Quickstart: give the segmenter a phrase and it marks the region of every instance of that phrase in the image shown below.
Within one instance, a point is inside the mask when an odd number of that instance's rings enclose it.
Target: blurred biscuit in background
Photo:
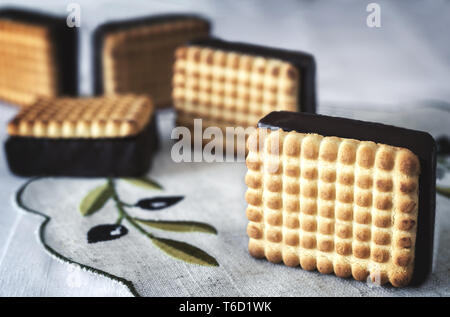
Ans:
[[[226,127],[254,127],[260,118],[274,110],[281,110],[315,112],[315,63],[312,55],[305,53],[288,51],[247,44],[227,42],[215,39],[206,39],[191,42],[177,50],[174,68],[173,87],[172,95],[177,113],[177,125],[193,128],[195,119],[202,119],[203,128],[214,127],[219,127],[225,132]]]
[[[95,90],[96,94],[119,94],[126,93],[147,94],[151,96],[157,108],[172,106],[171,92],[172,67],[174,60],[174,53],[176,48],[188,41],[198,38],[208,37],[210,32],[210,23],[205,19],[196,15],[165,15],[125,21],[109,22],[98,27],[94,35]]]
[[[0,100],[20,106],[30,105],[38,97],[53,97],[61,95],[77,95],[77,59],[78,53],[77,28],[69,28],[66,24],[66,18],[61,18],[41,13],[16,9],[5,9],[0,11]]]
[[[8,124],[8,131],[9,137],[5,144],[6,155],[10,169],[15,175],[32,176],[85,176],[96,177],[119,176],[139,176],[145,174],[149,168],[155,151],[157,147],[157,132],[152,101],[145,95],[116,95],[107,97],[85,98],[41,98],[28,107],[22,109]]]

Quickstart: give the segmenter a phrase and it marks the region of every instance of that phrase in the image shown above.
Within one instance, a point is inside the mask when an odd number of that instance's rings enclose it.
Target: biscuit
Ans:
[[[149,122],[153,112],[153,105],[147,97],[131,95],[116,95],[97,98],[41,98],[28,107],[22,109],[8,125],[8,135],[13,136],[43,138],[104,138],[127,137],[139,134]]]
[[[171,94],[172,66],[174,61],[174,53],[176,48],[190,40],[209,36],[210,28],[210,23],[203,18],[192,15],[163,15],[125,21],[109,22],[98,27],[94,34],[95,80],[95,90],[97,94],[121,94],[126,93],[147,94],[151,96],[156,107],[166,107],[172,105]]]
[[[248,217],[250,228],[259,227],[258,235],[249,236],[249,253],[264,257],[271,261],[281,259],[286,265],[293,266],[298,265],[307,270],[317,269],[321,273],[333,273],[342,277],[352,276],[358,280],[364,280],[368,275],[374,281],[381,284],[389,282],[396,287],[404,286],[412,282],[420,284],[431,270],[433,235],[434,216],[433,187],[430,183],[433,178],[435,150],[434,143],[427,133],[345,119],[282,111],[271,113],[259,121],[258,128],[248,139],[247,174],[245,178],[252,181],[245,194],[249,210],[259,210],[258,217]],[[278,161],[278,173],[268,173],[265,167]],[[268,220],[274,212],[281,218],[276,224]],[[280,149],[274,154],[270,144],[280,144]],[[293,165],[299,168],[300,173],[291,173]],[[384,138],[384,143],[379,139],[373,139],[373,135]],[[296,191],[287,190],[296,184]],[[276,239],[272,231],[277,228]]]
[[[156,148],[157,138],[152,102],[148,97],[132,95],[117,95],[98,98],[40,98],[32,105],[23,108],[8,125],[9,137],[5,145],[6,155],[10,169],[14,174],[26,176],[54,175],[69,176],[138,176],[146,172],[150,166],[152,154]]]
[[[20,106],[25,106],[33,103],[37,97],[54,97],[62,95],[72,96],[77,94],[77,28],[69,28],[66,24],[66,19],[35,12],[12,9],[0,10],[0,70],[0,100]]]
[[[307,53],[286,51],[247,44],[227,42],[215,39],[205,39],[191,42],[177,49],[174,67],[172,98],[177,112],[177,124],[193,129],[195,119],[202,119],[203,128],[220,127],[224,133],[226,127],[254,127],[262,116],[274,110],[282,110],[315,112],[315,65],[314,58]]]

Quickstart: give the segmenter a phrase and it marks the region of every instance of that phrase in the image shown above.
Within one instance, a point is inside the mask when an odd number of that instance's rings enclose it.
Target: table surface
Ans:
[[[278,1],[266,1],[263,6],[255,1],[238,2],[234,1],[197,1],[190,3],[183,1],[102,1],[79,1],[82,10],[81,35],[81,93],[87,95],[91,93],[92,78],[90,78],[91,60],[90,36],[94,28],[103,21],[153,13],[188,11],[201,13],[213,20],[213,33],[222,38],[308,51],[315,55],[318,67],[319,113],[351,117],[388,123],[428,131],[433,135],[450,134],[450,91],[448,84],[450,77],[450,48],[447,34],[450,24],[450,1],[377,1],[381,6],[382,27],[378,29],[367,27],[365,23],[367,15],[364,4],[357,1],[348,1],[339,4],[326,1],[283,1],[282,7]],[[0,157],[0,198],[2,202],[0,210],[0,296],[130,296],[128,289],[105,278],[75,269],[50,257],[39,244],[35,233],[42,219],[18,212],[12,203],[13,194],[25,180],[9,173],[3,151]],[[39,9],[64,14],[66,6],[59,1],[41,1]],[[0,109],[0,126],[4,127],[17,111],[14,107],[2,105]],[[84,287],[73,287],[69,280],[76,277]],[[29,7],[34,7],[33,1],[14,1]],[[6,131],[3,127],[0,131],[1,143],[6,139]],[[0,6],[10,4],[5,1],[0,1]],[[163,132],[161,136],[167,140],[167,133]],[[16,253],[17,249],[21,250],[19,258]]]

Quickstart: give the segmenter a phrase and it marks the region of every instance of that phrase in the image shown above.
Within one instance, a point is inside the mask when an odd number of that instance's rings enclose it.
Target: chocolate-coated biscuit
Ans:
[[[157,142],[156,126],[154,120],[153,106],[149,97],[132,95],[116,96],[93,98],[67,98],[39,99],[33,104],[22,109],[8,125],[9,137],[5,144],[5,149],[9,167],[14,174],[26,176],[138,176],[146,172],[150,166],[152,155],[156,148]]]
[[[278,260],[273,254],[278,253],[286,265],[299,264],[307,270],[316,269],[323,273],[333,273],[343,277],[352,276],[359,281],[370,275],[372,280],[381,284],[388,282],[397,287],[421,283],[431,270],[434,220],[434,194],[435,148],[433,139],[426,133],[383,125],[330,117],[281,111],[272,113],[260,120],[257,130],[247,140],[249,152],[246,160],[249,168],[246,177],[251,183],[246,193],[246,199],[251,210],[259,210],[258,217],[248,217],[252,228],[259,224],[258,239],[250,235],[249,246],[250,254],[264,255],[268,260]],[[275,227],[267,218],[275,211],[282,218],[276,226],[280,233],[276,239],[266,233]],[[268,173],[264,166],[278,162],[278,173]],[[295,165],[302,172],[294,174],[290,172]],[[278,152],[271,148],[271,144],[279,144]],[[298,184],[299,190],[291,191],[292,184]],[[266,184],[277,184],[272,191]],[[292,208],[293,202],[299,202],[298,207]]]
[[[274,110],[282,110],[315,112],[315,65],[314,58],[310,55],[305,53],[281,50],[247,44],[227,42],[215,39],[205,39],[191,42],[177,49],[174,70],[172,95],[177,114],[177,124],[192,129],[194,125],[194,119],[202,119],[203,128],[214,127],[220,127],[225,133],[225,127],[254,127],[261,117]]]

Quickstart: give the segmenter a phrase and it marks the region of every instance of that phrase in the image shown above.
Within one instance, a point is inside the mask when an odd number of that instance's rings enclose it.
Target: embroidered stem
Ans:
[[[112,193],[112,197],[116,204],[117,209],[119,214],[117,221],[116,219],[116,224],[120,224],[121,222],[124,218],[134,227],[140,232],[145,235],[149,237],[151,239],[155,238],[154,235],[148,232],[139,225],[134,219],[134,218],[129,215],[124,208],[124,206],[131,206],[121,201],[116,191],[114,179],[110,178],[108,178],[108,186],[109,186]]]
[[[131,281],[91,266],[82,263],[58,253],[57,250],[48,244],[45,238],[45,234],[48,223],[53,219],[51,217],[37,210],[31,208],[26,205],[23,198],[23,194],[29,185],[34,182],[44,179],[43,177],[36,177],[28,180],[16,191],[15,198],[15,202],[20,209],[29,213],[40,216],[44,219],[41,223],[38,230],[38,238],[47,253],[61,261],[70,265],[74,265],[93,274],[95,274],[103,276],[126,286],[132,294],[132,295],[137,297],[141,296],[136,289]]]
[[[120,201],[123,206],[128,207],[135,207],[135,205],[131,204],[121,201]]]

